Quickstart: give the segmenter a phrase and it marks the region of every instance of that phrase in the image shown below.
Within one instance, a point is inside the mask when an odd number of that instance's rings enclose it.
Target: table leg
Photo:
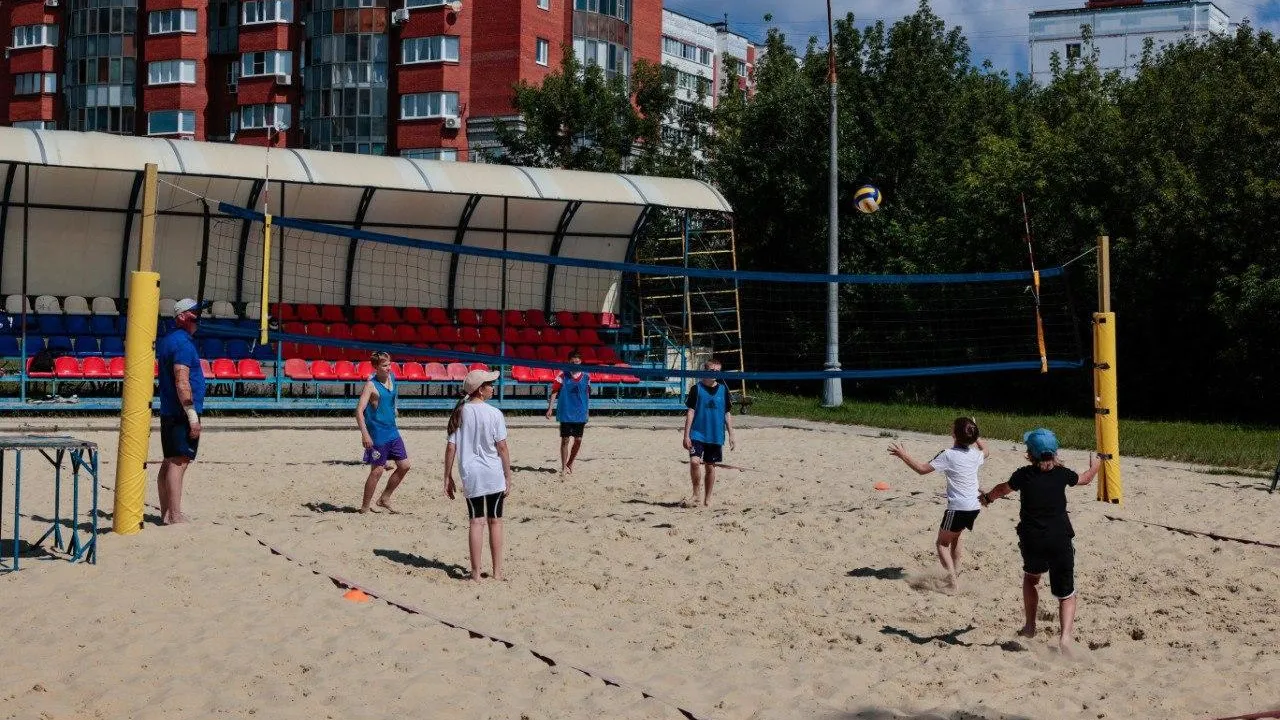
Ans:
[[[13,567],[15,571],[19,569],[20,529],[20,505],[21,483],[22,461],[22,449],[15,450],[15,482],[14,501],[15,507],[14,512]]]
[[[63,550],[63,543],[60,522],[61,518],[60,511],[60,493],[62,470],[62,461],[66,450],[59,449],[56,454],[55,469],[55,499],[53,532],[55,549]]]
[[[73,562],[77,559],[83,550],[78,528],[79,487],[80,467],[79,456],[82,451],[74,450],[71,455],[73,492],[73,503],[71,523],[71,542],[67,548]],[[61,450],[59,459],[61,462]]]
[[[98,533],[98,503],[99,481],[99,451],[95,448],[90,450],[91,457],[92,489],[92,507],[91,530],[92,534],[89,544],[89,552],[87,558],[90,563],[96,565],[96,557]]]

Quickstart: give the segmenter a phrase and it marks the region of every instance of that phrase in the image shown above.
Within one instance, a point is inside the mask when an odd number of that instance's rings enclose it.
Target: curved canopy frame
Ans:
[[[0,128],[0,294],[21,293],[23,221],[30,221],[28,294],[125,296],[125,271],[137,263],[141,171],[146,163],[157,163],[162,180],[158,195],[156,268],[162,275],[162,294],[172,297],[197,294],[200,263],[208,251],[204,199],[259,209],[264,193],[269,199],[268,212],[300,219],[395,234],[448,233],[459,244],[472,244],[496,233],[545,237],[552,254],[585,252],[593,259],[626,261],[646,217],[654,207],[732,213],[732,209],[718,190],[701,181],[296,150],[76,132]],[[458,263],[451,263],[445,283],[452,302],[458,282]],[[252,229],[244,223],[237,261],[244,273],[245,246]],[[556,274],[548,271],[544,296],[550,312]],[[233,301],[250,300],[240,276]],[[332,300],[349,304],[352,290],[349,276],[342,296]],[[354,263],[356,239],[348,249],[348,275]]]

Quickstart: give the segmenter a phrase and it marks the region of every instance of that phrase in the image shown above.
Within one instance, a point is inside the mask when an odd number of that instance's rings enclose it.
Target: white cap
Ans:
[[[176,317],[182,313],[195,311],[199,308],[199,304],[196,300],[189,298],[185,298],[175,302],[173,309],[173,316]]]
[[[496,381],[500,376],[500,372],[494,371],[472,370],[466,376],[463,381],[463,394],[469,396],[476,392],[483,384]]]

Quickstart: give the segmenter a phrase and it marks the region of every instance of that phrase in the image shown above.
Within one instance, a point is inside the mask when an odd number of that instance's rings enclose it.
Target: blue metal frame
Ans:
[[[484,197],[480,195],[470,195],[467,200],[455,231],[454,247],[462,247],[469,224],[477,206]],[[446,310],[455,311],[455,303],[457,272],[459,261],[459,254],[455,252],[451,254],[448,282]],[[506,232],[505,226],[501,231]]]
[[[15,455],[13,540],[11,550],[13,562],[11,571],[20,570],[22,457],[24,450],[36,450],[54,466],[54,512],[48,528],[32,546],[39,547],[52,536],[54,549],[67,553],[69,562],[85,561],[96,565],[97,551],[99,496],[99,452],[96,445],[64,437],[56,438],[35,438],[36,442],[0,448],[0,505],[3,498],[6,451],[13,451]],[[63,478],[62,466],[64,459],[71,459],[72,509],[70,517],[69,542],[65,541],[62,534],[61,489]],[[88,540],[82,540],[79,525],[80,499],[80,484],[82,472],[91,483],[91,503],[89,509]],[[42,445],[41,440],[51,441]]]
[[[125,216],[122,238],[117,298],[126,298],[126,293],[128,270],[128,255],[132,230],[138,199],[142,189],[145,177],[145,171],[140,171],[135,174],[130,193],[128,209]],[[206,217],[208,211],[206,206]]]
[[[558,257],[566,234],[577,212],[582,205],[582,201],[575,200],[567,203],[558,222],[550,249],[548,254],[552,257]],[[553,264],[547,266],[543,312],[549,316],[552,312],[553,291],[557,266]],[[506,245],[504,241],[504,250],[506,250]]]
[[[255,216],[242,216],[244,221],[242,225],[240,240],[238,249],[235,294],[235,302],[241,302],[243,297],[243,290],[245,266],[243,261],[247,250],[250,230],[254,221],[264,221],[263,216],[259,213],[254,213]],[[251,208],[257,204],[266,183],[263,179],[256,179],[252,184],[247,206]]]
[[[346,268],[344,304],[348,306],[352,305],[352,291],[354,276],[354,267],[359,239],[352,237],[349,241]],[[367,186],[364,189],[358,205],[356,215],[353,222],[353,227],[357,230],[361,229],[376,188]]]

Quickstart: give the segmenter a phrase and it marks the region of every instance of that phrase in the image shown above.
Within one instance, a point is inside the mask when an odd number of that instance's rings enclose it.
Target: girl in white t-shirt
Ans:
[[[911,458],[900,444],[890,444],[889,453],[898,458],[922,476],[940,470],[947,479],[947,508],[937,535],[936,550],[940,561],[947,574],[951,588],[956,589],[961,555],[961,532],[972,528],[980,510],[978,470],[984,463],[989,454],[980,438],[976,421],[971,418],[956,418],[953,424],[953,447],[939,452],[930,463],[921,463]]]
[[[472,370],[463,381],[462,394],[448,421],[444,474],[444,488],[447,498],[454,499],[456,490],[453,469],[456,457],[468,508],[471,581],[479,581],[482,575],[480,570],[485,526],[488,525],[493,579],[502,580],[503,506],[511,487],[512,471],[506,439],[507,432],[502,411],[486,403],[494,394],[494,382],[500,377],[498,372]]]

